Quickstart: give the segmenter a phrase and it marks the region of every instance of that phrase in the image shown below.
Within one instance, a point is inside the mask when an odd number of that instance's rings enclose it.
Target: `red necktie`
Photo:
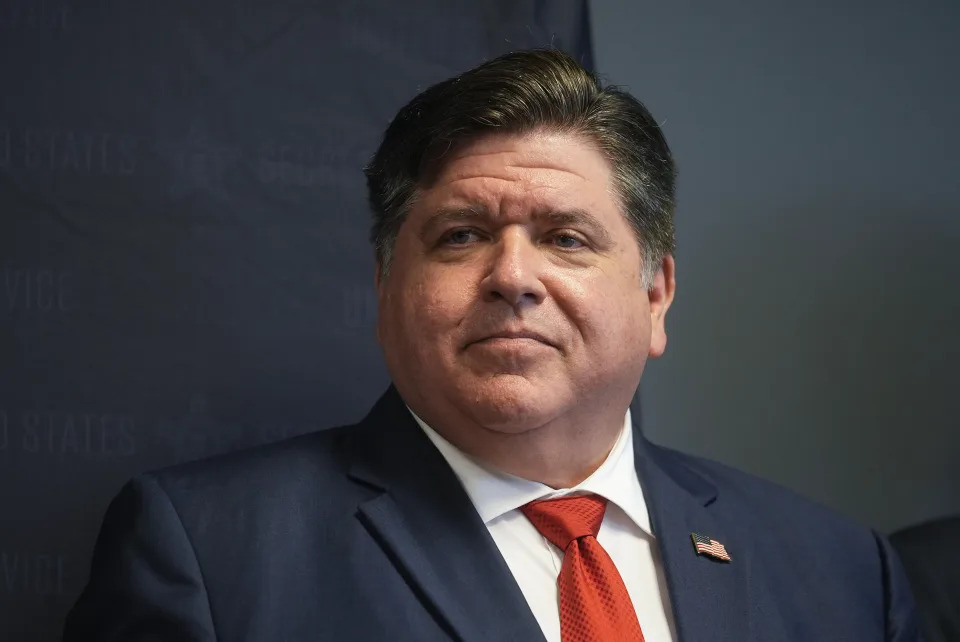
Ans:
[[[558,580],[561,638],[563,642],[598,642],[615,641],[644,642],[643,634],[627,590],[613,562],[596,539],[606,507],[606,499],[595,495],[587,495],[532,502],[521,507],[523,513],[544,537],[565,552]]]

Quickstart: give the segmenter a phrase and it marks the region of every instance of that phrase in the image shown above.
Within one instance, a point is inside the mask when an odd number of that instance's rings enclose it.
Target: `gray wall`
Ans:
[[[663,123],[680,168],[678,219],[678,297],[668,320],[668,354],[648,367],[641,390],[646,432],[654,441],[714,458],[787,485],[862,522],[886,531],[960,509],[960,408],[955,361],[960,353],[960,123],[960,2],[835,2],[818,4],[756,0],[736,3],[636,2],[592,0],[592,16],[597,69],[611,81],[629,87]]]

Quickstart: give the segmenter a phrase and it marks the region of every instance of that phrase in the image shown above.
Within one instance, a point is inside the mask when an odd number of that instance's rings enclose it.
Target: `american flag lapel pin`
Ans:
[[[721,561],[728,562],[732,561],[723,544],[707,536],[697,533],[691,533],[695,549],[698,555],[706,555]]]

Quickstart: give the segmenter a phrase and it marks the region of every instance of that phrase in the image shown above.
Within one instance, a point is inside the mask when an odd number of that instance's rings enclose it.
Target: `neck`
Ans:
[[[555,432],[542,429],[516,435],[510,435],[487,448],[485,453],[475,453],[477,457],[503,471],[519,477],[539,482],[554,489],[571,488],[585,480],[603,464],[616,442],[623,425],[623,416],[617,423],[602,430],[594,430],[588,435],[578,433],[574,438],[559,437]],[[530,434],[550,432],[555,434]]]
[[[606,408],[596,411],[569,413],[533,427],[508,432],[483,426],[462,418],[457,421],[446,421],[441,417],[432,418],[416,412],[434,430],[459,449],[498,470],[519,477],[541,483],[555,489],[572,487],[580,483],[600,467],[613,448],[623,428],[627,405],[607,404]]]

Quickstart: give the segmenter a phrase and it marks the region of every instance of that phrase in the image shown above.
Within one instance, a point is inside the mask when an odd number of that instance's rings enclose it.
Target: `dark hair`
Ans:
[[[382,142],[370,164],[365,169],[369,200],[374,216],[371,238],[383,275],[389,270],[395,240],[418,190],[450,149],[488,133],[523,133],[543,129],[580,135],[592,141],[611,164],[615,189],[623,211],[637,235],[644,259],[644,277],[649,283],[665,255],[675,251],[674,202],[675,165],[660,127],[642,103],[617,87],[603,87],[598,78],[560,50],[528,50],[506,54],[424,90],[400,110],[387,129]]]

